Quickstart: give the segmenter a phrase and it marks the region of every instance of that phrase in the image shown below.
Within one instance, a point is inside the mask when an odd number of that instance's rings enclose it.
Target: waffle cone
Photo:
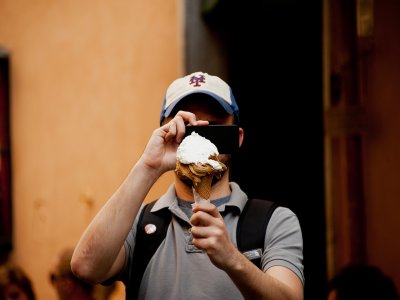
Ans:
[[[212,175],[207,175],[202,177],[201,180],[195,187],[196,192],[204,199],[209,199],[211,191],[211,187],[213,175],[211,174]]]

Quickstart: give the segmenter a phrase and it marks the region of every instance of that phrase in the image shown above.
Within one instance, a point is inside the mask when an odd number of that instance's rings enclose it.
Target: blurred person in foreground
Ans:
[[[378,267],[367,265],[348,265],[339,272],[329,283],[327,299],[330,300],[352,300],[356,299],[371,300],[379,299],[384,300],[399,300],[399,296],[394,283],[391,278],[385,275]]]
[[[71,269],[71,260],[74,250],[72,247],[63,249],[55,258],[49,275],[51,284],[56,290],[59,299],[62,300],[72,299],[77,300],[105,300],[110,298],[115,289],[115,284],[107,286],[96,284],[92,284],[82,280],[75,276]]]
[[[303,299],[304,276],[303,271],[302,234],[297,217],[289,208],[278,207],[271,217],[266,231],[261,270],[248,260],[236,247],[236,224],[248,197],[235,182],[230,182],[229,166],[231,157],[227,155],[217,156],[228,168],[219,180],[213,182],[210,200],[190,206],[195,201],[191,183],[175,175],[175,181],[158,200],[152,211],[168,209],[173,216],[165,238],[150,261],[141,280],[138,299]],[[146,196],[154,184],[165,172],[174,170],[176,166],[176,152],[184,136],[186,125],[198,126],[238,124],[239,110],[230,87],[218,77],[200,71],[175,80],[167,89],[160,117],[160,127],[154,130],[140,158],[134,165],[126,178],[95,217],[83,234],[75,249],[71,264],[73,272],[78,276],[93,283],[102,283],[121,279],[128,290],[132,268],[131,261],[135,244],[137,219]],[[244,134],[243,129],[239,127],[238,145],[242,143]]]
[[[59,253],[55,258],[51,269],[49,274],[49,278],[52,285],[55,289],[57,293],[59,300],[66,300],[70,299],[79,300],[95,300],[93,296],[94,290],[94,285],[78,278],[72,273],[70,264],[73,252],[73,248],[66,248]]]
[[[0,266],[0,300],[35,300],[35,295],[32,284],[30,279],[23,269],[17,265],[10,262],[6,262]]]

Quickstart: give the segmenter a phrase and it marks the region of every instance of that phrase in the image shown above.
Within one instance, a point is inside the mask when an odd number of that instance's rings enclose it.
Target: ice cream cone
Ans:
[[[191,135],[185,137],[184,139],[177,149],[177,156],[175,172],[179,178],[186,183],[190,180],[192,184],[194,199],[202,198],[207,200],[210,198],[212,181],[214,177],[218,180],[222,177],[227,168],[218,158],[219,153],[215,145],[209,140],[199,135],[195,132],[192,132]]]
[[[209,199],[211,191],[211,186],[213,177],[212,173],[211,175],[207,175],[202,177],[201,180],[195,187],[196,192],[204,199]]]

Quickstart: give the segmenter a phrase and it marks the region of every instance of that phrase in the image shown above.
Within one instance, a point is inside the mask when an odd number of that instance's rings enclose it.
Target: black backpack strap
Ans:
[[[170,212],[167,208],[154,212],[150,212],[156,201],[154,201],[145,205],[142,210],[138,220],[135,246],[131,264],[131,270],[130,279],[126,286],[126,300],[137,299],[140,285],[144,272],[149,262],[161,243],[165,238],[172,217]],[[146,233],[146,224],[156,230],[152,233]]]
[[[237,242],[239,250],[256,265],[260,268],[262,252],[264,248],[265,233],[271,216],[278,205],[271,201],[259,199],[249,199],[246,204],[239,218],[237,226]]]

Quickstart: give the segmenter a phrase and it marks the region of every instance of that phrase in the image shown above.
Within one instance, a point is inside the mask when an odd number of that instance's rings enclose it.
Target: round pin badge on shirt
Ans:
[[[144,232],[145,230],[146,234],[153,234],[156,230],[157,229],[155,225],[153,224],[148,224],[144,227]]]

